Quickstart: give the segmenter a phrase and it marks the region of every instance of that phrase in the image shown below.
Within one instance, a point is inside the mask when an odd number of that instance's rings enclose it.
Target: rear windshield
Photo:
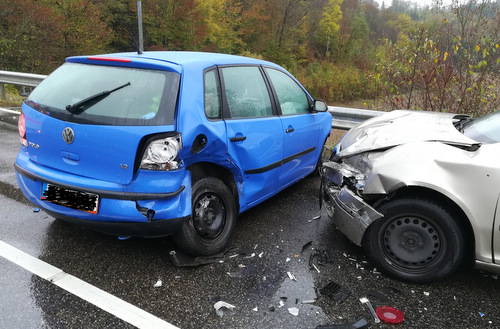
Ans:
[[[62,120],[78,123],[105,125],[169,125],[174,123],[174,118],[180,79],[180,75],[174,72],[96,65],[65,63],[44,80],[30,95],[26,101],[27,105],[43,113]]]

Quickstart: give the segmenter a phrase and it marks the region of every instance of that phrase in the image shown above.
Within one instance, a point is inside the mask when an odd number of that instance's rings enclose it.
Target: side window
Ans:
[[[210,70],[205,73],[204,80],[204,100],[205,112],[206,116],[210,119],[215,119],[220,118],[220,99],[217,84],[217,78],[215,70]]]
[[[226,96],[231,118],[263,117],[272,115],[272,110],[270,98],[267,88],[262,75],[258,67],[252,67],[228,67],[222,68],[222,72],[225,88]]]
[[[282,115],[309,113],[309,104],[307,95],[302,89],[294,80],[284,73],[274,69],[266,68],[266,71],[273,85],[278,97],[281,108]]]

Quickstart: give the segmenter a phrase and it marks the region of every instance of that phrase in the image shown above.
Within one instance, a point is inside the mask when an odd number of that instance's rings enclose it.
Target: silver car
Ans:
[[[366,121],[351,129],[336,146],[329,161],[325,162],[321,170],[322,180],[322,199],[328,214],[338,229],[357,245],[362,246],[367,256],[377,268],[394,277],[408,282],[427,282],[446,277],[473,260],[477,268],[500,273],[500,111],[475,119],[465,115],[416,111],[394,111]]]

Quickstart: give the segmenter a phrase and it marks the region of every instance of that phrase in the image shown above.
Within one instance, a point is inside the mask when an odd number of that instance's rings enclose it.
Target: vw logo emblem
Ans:
[[[70,127],[66,127],[63,131],[62,134],[63,140],[68,144],[69,144],[73,143],[74,139],[74,132]]]

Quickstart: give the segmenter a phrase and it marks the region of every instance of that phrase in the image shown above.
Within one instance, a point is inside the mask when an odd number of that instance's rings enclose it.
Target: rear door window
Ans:
[[[47,114],[65,121],[80,123],[112,125],[160,125],[173,124],[179,86],[180,75],[174,72],[96,65],[66,63],[55,71],[36,88],[26,101],[27,105]],[[100,93],[115,90],[96,102],[91,102],[80,108],[79,113],[72,113],[66,108]]]
[[[273,115],[272,110],[271,102],[268,90],[259,67],[244,67],[228,67],[222,68],[222,72],[224,81],[226,98],[231,118],[240,118],[263,117]]]

